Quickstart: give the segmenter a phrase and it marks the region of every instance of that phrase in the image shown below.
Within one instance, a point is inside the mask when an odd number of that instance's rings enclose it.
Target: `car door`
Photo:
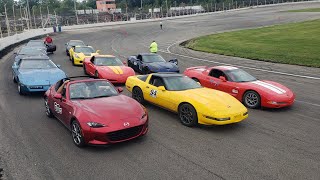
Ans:
[[[222,71],[218,69],[212,69],[208,75],[206,79],[208,86],[206,87],[208,87],[232,94],[233,86],[234,83],[229,81],[227,75]],[[225,78],[225,81],[219,78],[221,77],[221,76]]]
[[[71,107],[70,102],[67,97],[67,85],[64,85],[64,87],[61,93],[62,97],[63,98],[59,99],[54,98],[54,96],[57,92],[52,93],[53,112],[56,117],[63,123],[67,126],[68,126],[68,117],[69,119],[72,115]]]

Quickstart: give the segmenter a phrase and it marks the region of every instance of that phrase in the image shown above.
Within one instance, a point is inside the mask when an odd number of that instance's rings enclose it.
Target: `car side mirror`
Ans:
[[[178,60],[176,58],[174,59],[169,60],[169,62],[174,64],[177,65],[178,65]]]
[[[118,87],[117,89],[119,93],[123,92],[123,88],[122,87]]]
[[[100,53],[100,50],[97,50],[96,53]]]
[[[123,63],[124,64],[126,65],[127,64],[124,60]]]
[[[223,76],[221,76],[218,78],[224,82],[226,82],[226,78]]]
[[[158,89],[162,91],[166,91],[165,87],[163,86],[159,86]]]
[[[59,93],[55,94],[54,97],[56,99],[60,99],[61,100],[62,99],[62,95]]]

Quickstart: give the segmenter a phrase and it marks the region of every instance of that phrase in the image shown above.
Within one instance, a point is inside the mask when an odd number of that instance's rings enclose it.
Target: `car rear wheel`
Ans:
[[[143,102],[144,104],[144,99],[142,90],[138,87],[134,87],[132,93],[132,98],[136,100],[137,101],[142,104]]]
[[[195,109],[192,105],[186,103],[179,106],[178,113],[181,123],[186,126],[190,127],[194,126],[198,124],[198,120],[197,113]]]
[[[255,91],[247,91],[243,96],[243,102],[246,107],[254,109],[260,107],[261,99],[259,94]]]
[[[44,100],[46,111],[46,115],[50,118],[54,117],[53,116],[53,115],[48,102],[48,97],[45,97]]]
[[[80,147],[84,147],[85,146],[84,137],[83,139],[82,129],[79,123],[77,122],[79,121],[74,120],[71,125],[72,136],[73,142],[74,142],[76,146]]]

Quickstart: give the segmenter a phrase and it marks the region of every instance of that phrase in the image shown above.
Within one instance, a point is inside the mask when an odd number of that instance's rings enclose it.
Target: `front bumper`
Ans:
[[[74,56],[74,64],[77,65],[83,65],[83,63],[84,59],[80,58],[75,58]]]
[[[83,128],[83,133],[85,141],[87,144],[96,145],[102,145],[113,144],[131,140],[144,135],[148,132],[148,119],[145,123],[140,125],[124,129],[112,130],[110,130],[110,127],[98,128]]]
[[[247,113],[241,112],[243,113],[232,114],[234,115],[228,115],[230,118],[230,120],[224,120],[222,121],[210,119],[206,117],[205,116],[205,115],[199,113],[198,116],[198,120],[199,124],[210,125],[223,125],[237,123],[242,121],[247,118],[248,118],[248,113]]]
[[[292,97],[284,99],[283,98],[280,100],[268,100],[266,99],[262,100],[261,105],[262,107],[269,108],[281,108],[291,106],[294,102],[295,101],[295,97],[293,95]]]
[[[25,92],[43,92],[47,91],[50,87],[52,85],[28,85],[20,84],[21,88],[22,91]]]

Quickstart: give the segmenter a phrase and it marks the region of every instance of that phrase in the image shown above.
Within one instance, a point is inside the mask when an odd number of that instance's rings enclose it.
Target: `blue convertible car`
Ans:
[[[66,74],[46,56],[34,56],[32,57],[26,57],[14,62],[12,66],[13,77],[13,81],[18,84],[18,91],[21,95],[25,94],[29,92],[39,92],[46,91],[51,85],[55,83],[62,78],[66,78]]]
[[[132,56],[128,57],[128,66],[132,68],[136,71],[142,74],[156,73],[159,72],[175,72],[179,73],[178,60],[176,59],[169,60],[169,62],[165,61],[160,55],[152,53],[142,53],[136,56]]]

